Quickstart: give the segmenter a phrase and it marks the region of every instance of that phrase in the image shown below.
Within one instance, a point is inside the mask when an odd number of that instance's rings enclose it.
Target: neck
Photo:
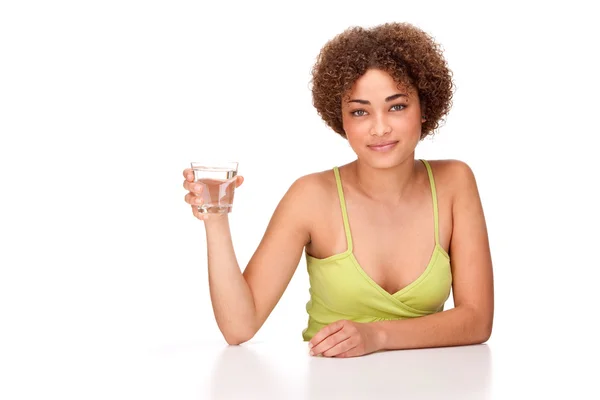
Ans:
[[[352,171],[355,178],[358,189],[367,197],[373,200],[391,204],[397,203],[405,198],[414,184],[416,174],[414,154],[402,163],[393,167],[384,169],[372,167],[358,159],[352,165]]]

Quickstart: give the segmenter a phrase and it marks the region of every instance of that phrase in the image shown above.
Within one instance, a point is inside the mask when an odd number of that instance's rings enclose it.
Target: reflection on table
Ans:
[[[440,398],[449,399],[489,399],[491,382],[491,356],[489,346],[483,345],[381,352],[357,358],[341,359],[308,356],[307,344],[293,345],[261,343],[248,344],[226,347],[216,356],[207,382],[211,399],[368,399],[380,396],[393,396],[397,398],[418,399]]]

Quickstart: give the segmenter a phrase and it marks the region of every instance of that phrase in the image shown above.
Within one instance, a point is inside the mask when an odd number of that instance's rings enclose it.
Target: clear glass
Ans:
[[[214,214],[231,213],[233,204],[235,187],[235,182],[238,170],[238,162],[191,162],[191,166],[194,174],[194,181],[203,184],[204,187],[201,196],[203,200],[203,204],[198,206],[198,211],[203,214]]]

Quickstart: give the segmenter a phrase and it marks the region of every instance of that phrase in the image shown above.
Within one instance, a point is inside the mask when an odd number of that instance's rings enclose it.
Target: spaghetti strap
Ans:
[[[433,207],[434,219],[434,225],[435,241],[436,245],[439,245],[439,231],[438,210],[438,206],[436,189],[432,171],[430,164],[425,160],[421,159],[422,162],[426,167],[429,179],[432,196]]]
[[[335,175],[338,194],[340,202],[340,208],[341,206],[343,220],[347,243],[347,252],[352,252],[353,250],[352,240],[351,233],[349,225],[348,218],[343,190],[340,176],[338,167],[336,165],[333,169]]]

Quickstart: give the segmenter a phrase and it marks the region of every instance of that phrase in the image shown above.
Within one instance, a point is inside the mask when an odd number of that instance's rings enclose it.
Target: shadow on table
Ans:
[[[259,399],[287,399],[290,391],[286,388],[284,380],[271,365],[265,357],[258,354],[247,346],[227,346],[218,356],[210,377],[210,399],[242,399],[246,400]]]
[[[481,345],[428,349],[393,351],[383,352],[355,358],[343,359],[316,357],[312,358],[309,363],[307,399],[329,399],[333,398],[350,399],[384,398],[379,396],[410,399],[426,399],[437,398],[466,400],[471,399],[491,399],[491,356],[489,346]]]

